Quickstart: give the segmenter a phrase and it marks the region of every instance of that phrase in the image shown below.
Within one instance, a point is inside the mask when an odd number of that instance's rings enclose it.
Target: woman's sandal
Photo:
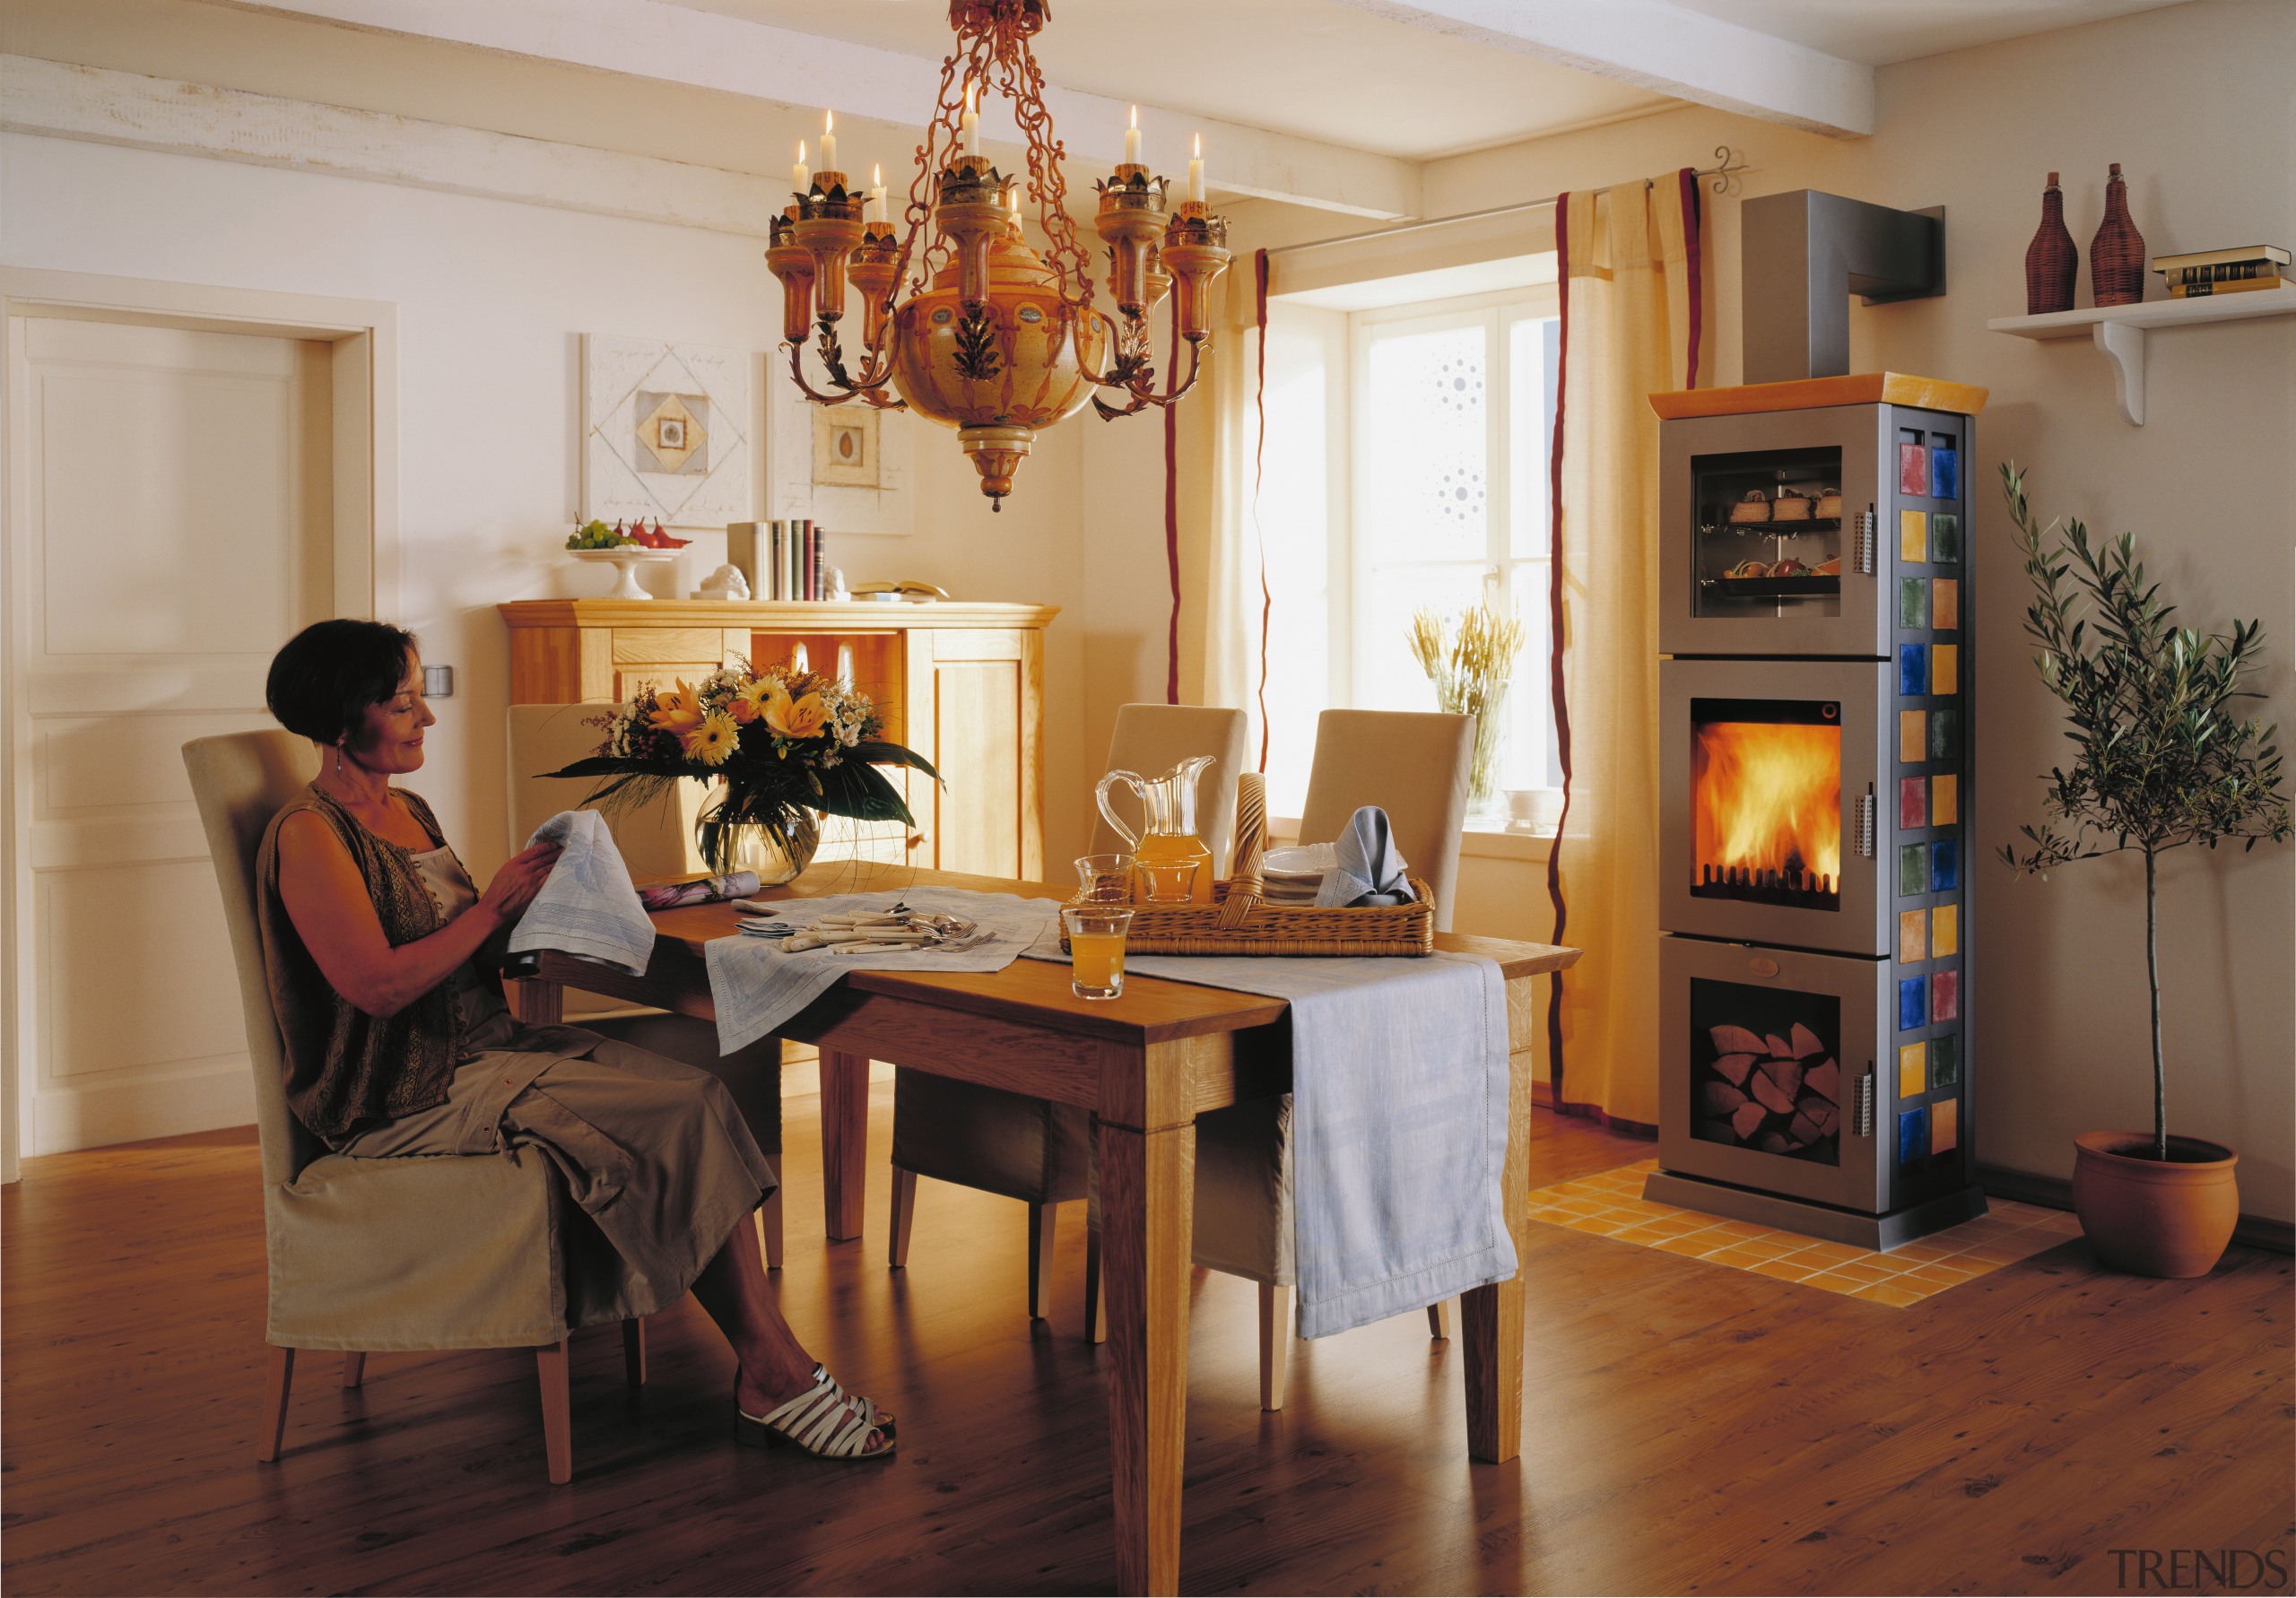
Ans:
[[[891,1457],[897,1446],[893,1417],[880,1411],[867,1399],[847,1394],[823,1367],[815,1366],[813,1385],[761,1418],[737,1409],[736,1440],[744,1445],[763,1447],[787,1441],[819,1457],[843,1459],[876,1459]],[[866,1446],[872,1433],[882,1438],[882,1446],[873,1449]]]

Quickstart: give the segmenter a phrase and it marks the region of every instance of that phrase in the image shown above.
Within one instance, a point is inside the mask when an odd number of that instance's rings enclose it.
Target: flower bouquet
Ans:
[[[818,815],[915,823],[901,793],[879,768],[905,765],[939,780],[933,766],[912,750],[882,738],[883,722],[869,699],[833,678],[778,664],[759,670],[744,662],[712,673],[696,687],[681,681],[672,689],[648,688],[596,723],[605,733],[597,751],[549,776],[608,778],[588,796],[610,812],[665,798],[682,777],[722,785],[723,795],[702,813],[697,831],[700,853],[713,873],[735,870],[744,836],[762,836],[791,867],[778,881],[797,874],[819,844]]]
[[[1471,805],[1478,812],[1492,808],[1497,798],[1498,756],[1505,729],[1503,711],[1514,663],[1525,638],[1523,621],[1484,603],[1470,607],[1459,619],[1456,634],[1449,633],[1442,618],[1423,606],[1414,612],[1407,637],[1413,655],[1435,688],[1439,707],[1445,713],[1471,715],[1477,718],[1472,760]]]

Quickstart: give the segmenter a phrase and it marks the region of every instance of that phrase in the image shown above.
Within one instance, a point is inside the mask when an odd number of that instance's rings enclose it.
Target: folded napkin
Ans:
[[[745,899],[760,891],[761,882],[755,873],[744,870],[684,882],[654,884],[638,890],[641,902],[649,912],[719,901]]]
[[[1318,908],[1396,905],[1411,902],[1413,896],[1406,875],[1406,864],[1393,843],[1389,821],[1382,808],[1366,805],[1357,810],[1335,842],[1335,864],[1326,873],[1315,901]]]
[[[703,945],[722,1053],[730,1054],[771,1033],[853,969],[979,972],[1001,970],[1056,925],[1057,902],[944,888],[914,887],[906,890],[776,900],[770,909],[794,925],[815,923],[834,913],[887,910],[898,901],[916,912],[952,916],[975,924],[974,935],[952,945],[871,952],[845,952],[824,948],[785,952],[778,938],[738,934],[712,940]]]
[[[656,932],[602,815],[593,810],[560,812],[537,829],[528,843],[556,842],[563,847],[549,877],[509,937],[508,949],[514,953],[547,950],[585,957],[643,976],[655,943]]]

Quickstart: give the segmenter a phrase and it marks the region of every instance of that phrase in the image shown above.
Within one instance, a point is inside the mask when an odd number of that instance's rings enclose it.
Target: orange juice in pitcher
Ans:
[[[1197,779],[1205,769],[1217,763],[1213,756],[1198,756],[1181,761],[1161,778],[1147,779],[1127,770],[1110,771],[1098,785],[1097,800],[1101,814],[1135,855],[1135,899],[1151,903],[1212,902],[1213,866],[1211,852],[1196,833],[1194,812]],[[1144,825],[1136,834],[1110,803],[1110,789],[1119,782],[1130,786],[1144,806]]]

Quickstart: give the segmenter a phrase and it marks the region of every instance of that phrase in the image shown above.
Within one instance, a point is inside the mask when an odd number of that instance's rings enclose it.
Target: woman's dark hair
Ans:
[[[385,622],[347,617],[319,621],[303,630],[280,649],[270,666],[265,690],[267,708],[288,731],[325,744],[335,744],[361,727],[369,707],[392,699],[400,690],[416,640],[412,632]]]

